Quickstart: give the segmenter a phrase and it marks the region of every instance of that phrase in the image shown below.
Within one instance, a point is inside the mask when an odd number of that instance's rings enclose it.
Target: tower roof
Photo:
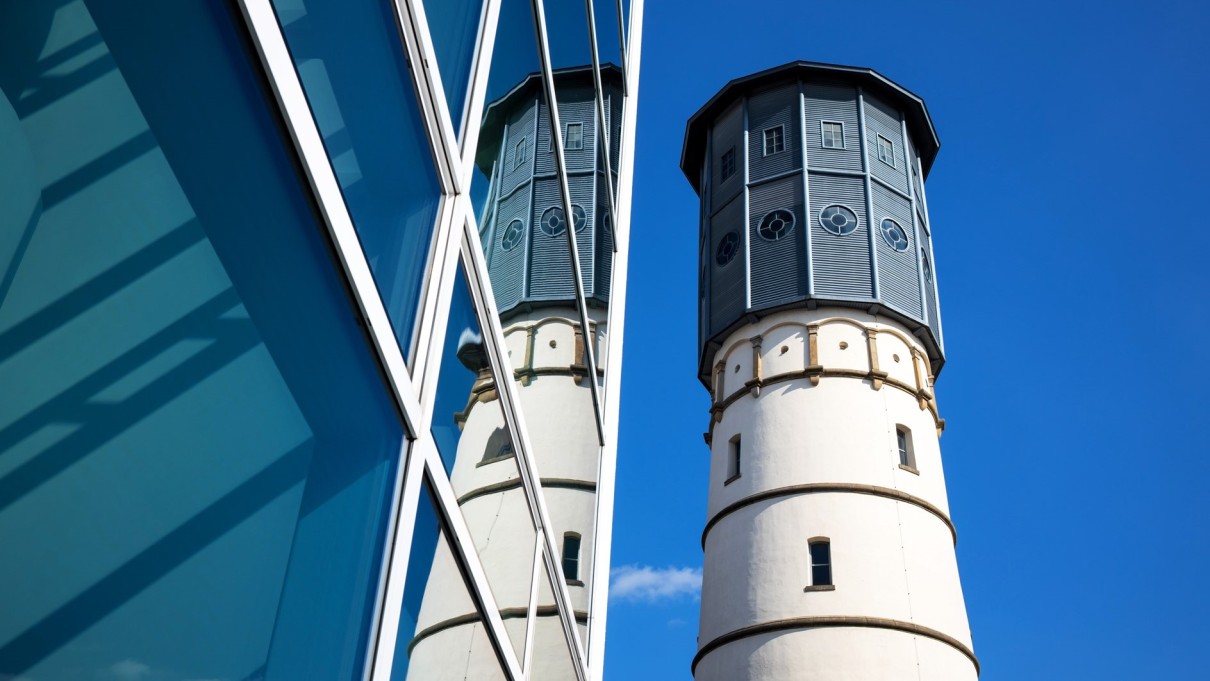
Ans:
[[[728,108],[735,99],[764,86],[797,78],[810,81],[837,80],[861,86],[890,102],[905,113],[907,125],[917,145],[925,178],[939,149],[940,143],[923,99],[873,69],[799,60],[730,81],[691,117],[687,123],[680,164],[685,175],[696,191],[701,192],[700,172],[707,133],[713,121]]]

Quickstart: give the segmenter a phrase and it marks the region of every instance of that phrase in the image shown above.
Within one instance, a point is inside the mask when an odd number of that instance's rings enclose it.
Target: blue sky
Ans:
[[[689,679],[697,627],[696,577],[707,491],[707,395],[696,379],[696,197],[677,166],[686,119],[729,79],[800,58],[873,67],[926,99],[943,145],[927,184],[949,361],[936,389],[947,427],[942,444],[961,573],[982,681],[1018,679],[1190,679],[1210,676],[1201,657],[1210,636],[1207,583],[1210,458],[1203,373],[1210,330],[1205,260],[1210,240],[1204,205],[1210,194],[1210,137],[1195,124],[1210,120],[1210,60],[1204,51],[1209,6],[1194,2],[1011,3],[923,2],[662,2],[646,3],[613,564],[628,586],[614,591],[608,623],[607,679]]]

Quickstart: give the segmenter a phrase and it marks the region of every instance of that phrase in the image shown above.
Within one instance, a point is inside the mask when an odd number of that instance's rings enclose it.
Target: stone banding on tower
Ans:
[[[700,197],[700,378],[713,398],[707,440],[711,448],[709,508],[702,538],[705,555],[699,649],[692,666],[697,681],[799,678],[974,680],[978,675],[959,579],[938,439],[944,427],[932,388],[944,356],[924,180],[940,145],[922,100],[872,70],[797,61],[729,83],[689,121],[681,165]]]

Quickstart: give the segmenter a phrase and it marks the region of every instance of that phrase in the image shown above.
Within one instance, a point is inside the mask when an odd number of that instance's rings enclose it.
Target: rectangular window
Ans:
[[[768,156],[785,150],[784,139],[784,126],[780,125],[764,130],[764,156]]]
[[[823,148],[845,149],[843,122],[821,121],[821,143]]]
[[[894,145],[892,141],[878,134],[877,139],[878,147],[877,151],[879,160],[895,168]]]
[[[736,156],[735,147],[731,147],[723,154],[720,160],[720,173],[721,181],[725,181],[735,174],[736,170]]]
[[[741,437],[737,435],[729,441],[727,477],[725,483],[727,484],[741,476]]]
[[[522,137],[517,143],[515,147],[513,163],[512,167],[515,169],[519,168],[528,161],[526,138]]]
[[[910,430],[903,426],[897,426],[896,430],[897,446],[900,466],[908,468],[915,472],[916,468]]]
[[[564,535],[562,563],[565,579],[570,582],[579,580],[578,572],[581,543],[581,536],[575,533],[568,532]]]
[[[583,127],[582,123],[569,123],[566,125],[565,146],[566,150],[583,150]]]
[[[832,585],[832,576],[830,556],[830,542],[826,540],[811,541],[809,546],[811,561],[811,574],[812,586],[825,586]]]

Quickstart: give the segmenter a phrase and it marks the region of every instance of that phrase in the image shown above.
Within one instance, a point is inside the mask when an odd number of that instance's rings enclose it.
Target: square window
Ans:
[[[736,170],[736,156],[735,147],[731,147],[723,154],[720,160],[720,171],[721,181],[725,181],[735,174]]]
[[[843,123],[830,121],[821,121],[821,144],[823,148],[845,149],[844,138]]]
[[[784,139],[784,126],[778,126],[764,130],[764,156],[768,156],[785,150]]]
[[[583,127],[582,123],[569,123],[566,125],[565,146],[567,150],[583,150]]]
[[[528,161],[526,138],[522,137],[517,143],[514,150],[513,169],[519,168]]]
[[[895,168],[894,145],[892,141],[880,135],[877,136],[878,146],[878,156],[879,160]]]

